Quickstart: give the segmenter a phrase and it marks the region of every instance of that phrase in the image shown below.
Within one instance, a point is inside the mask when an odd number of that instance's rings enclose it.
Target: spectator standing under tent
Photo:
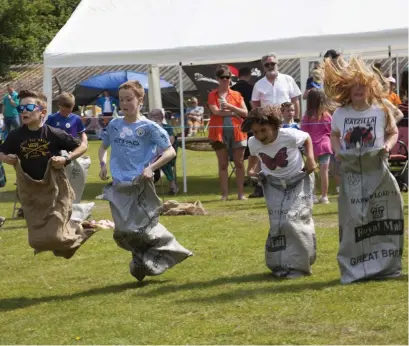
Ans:
[[[20,118],[19,113],[17,109],[19,102],[18,93],[16,92],[13,84],[9,84],[7,87],[7,94],[4,95],[3,100],[3,105],[4,127],[7,135],[13,129],[17,129],[20,125]]]
[[[112,116],[114,111],[115,106],[119,105],[117,99],[110,95],[109,91],[108,90],[104,90],[102,96],[97,99],[96,104],[97,106],[101,108],[103,116]]]

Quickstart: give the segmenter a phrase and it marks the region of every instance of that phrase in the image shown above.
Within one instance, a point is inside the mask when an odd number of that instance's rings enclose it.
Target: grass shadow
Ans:
[[[336,279],[325,282],[308,282],[297,284],[292,283],[290,284],[248,289],[241,289],[227,292],[216,295],[204,297],[196,297],[178,300],[181,303],[210,303],[217,302],[221,303],[238,299],[244,299],[242,298],[266,294],[295,293],[301,292],[306,290],[313,291],[317,291],[336,286],[347,286],[340,283],[340,279]],[[360,284],[362,285],[369,284],[375,281],[407,281],[407,275],[405,274],[396,278],[389,278],[373,280],[370,279],[364,280],[350,284],[351,285],[356,285]]]
[[[0,203],[3,202],[14,202],[14,201],[16,197],[16,191],[14,190],[11,190],[7,191],[2,191],[0,194]]]
[[[6,227],[8,226],[2,226],[4,227],[0,228],[0,232],[6,231],[10,231],[20,229],[18,230],[25,229],[26,227],[26,225],[22,225],[20,226],[12,226]],[[18,220],[16,219],[7,219],[6,223],[7,222],[9,222],[9,220]]]
[[[0,299],[0,311],[8,311],[30,307],[37,304],[72,300],[85,297],[99,295],[103,295],[113,293],[120,293],[130,289],[139,289],[147,286],[163,284],[170,280],[157,280],[153,279],[151,280],[147,280],[141,283],[139,283],[136,281],[116,285],[112,285],[104,287],[96,288],[81,292],[76,293],[69,295],[60,295],[48,296],[37,298],[20,297],[12,298]]]
[[[211,288],[211,287],[220,286],[228,284],[257,283],[255,282],[279,282],[288,281],[288,279],[279,278],[275,277],[269,272],[264,272],[266,273],[261,273],[245,275],[221,277],[213,280],[202,282],[192,282],[180,285],[168,285],[164,287],[160,287],[153,291],[142,294],[142,296],[147,297],[152,297],[163,294],[173,293],[177,291]],[[338,279],[333,281],[331,285],[340,284]],[[286,285],[287,289],[292,286]],[[321,283],[311,283],[314,284],[323,284]],[[306,286],[311,285],[309,284],[305,284]]]
[[[104,188],[107,184],[107,182],[103,181],[99,182],[87,182],[84,191],[82,198],[82,200],[91,200],[89,201],[95,200],[95,197],[102,194]]]
[[[217,295],[202,297],[196,297],[180,300],[177,302],[189,303],[193,303],[224,302],[249,297],[266,294],[296,293],[308,290],[311,291],[315,291],[325,289],[330,287],[337,286],[341,285],[339,279],[329,281],[325,282],[313,282],[297,284],[292,283],[290,284],[248,289],[241,289],[227,292]],[[278,281],[278,279],[273,279],[270,281]],[[281,279],[282,281],[287,279]]]

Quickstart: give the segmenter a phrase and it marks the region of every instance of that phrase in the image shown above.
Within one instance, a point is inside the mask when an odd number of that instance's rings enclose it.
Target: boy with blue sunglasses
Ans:
[[[12,165],[17,164],[17,156],[20,160],[23,171],[35,180],[42,180],[47,167],[48,162],[51,158],[53,168],[63,168],[73,160],[81,156],[87,149],[87,144],[61,130],[42,123],[47,112],[46,107],[46,100],[45,96],[36,92],[27,90],[22,90],[19,95],[20,103],[17,108],[21,116],[23,126],[17,129],[11,131],[7,138],[0,147],[0,161]],[[60,155],[61,149],[71,153],[65,157]]]
[[[53,251],[54,255],[70,259],[79,248],[95,231],[84,230],[80,223],[84,217],[78,215],[74,219],[73,206],[74,193],[63,169],[69,163],[83,154],[87,149],[87,144],[61,130],[42,123],[47,112],[45,96],[34,91],[24,90],[19,93],[20,102],[18,109],[22,120],[23,126],[10,132],[6,140],[0,147],[0,161],[15,166],[16,171],[18,195],[22,206],[27,224],[29,245],[35,250],[35,254],[44,251]],[[61,156],[62,149],[70,153],[65,156]]]

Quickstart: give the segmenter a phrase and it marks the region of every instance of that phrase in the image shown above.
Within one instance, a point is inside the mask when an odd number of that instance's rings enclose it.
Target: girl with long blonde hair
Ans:
[[[397,143],[398,131],[395,120],[396,108],[387,100],[388,96],[378,75],[358,57],[352,57],[348,62],[344,61],[339,64],[334,64],[330,61],[324,61],[324,89],[328,97],[340,105],[333,115],[331,125],[331,143],[336,156],[341,162],[341,176],[338,209],[340,237],[339,251],[337,256],[341,274],[341,282],[346,283],[369,278],[379,278],[399,276],[401,272],[401,260],[403,245],[403,203],[397,182],[389,170],[386,155]]]

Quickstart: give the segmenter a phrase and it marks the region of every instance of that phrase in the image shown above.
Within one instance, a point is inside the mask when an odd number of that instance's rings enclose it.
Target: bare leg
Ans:
[[[228,196],[228,152],[226,148],[216,150],[216,153],[218,161],[219,179],[222,197],[223,200],[226,200]]]
[[[320,164],[320,169],[321,187],[321,196],[323,197],[327,197],[328,191],[329,179],[328,175],[329,165],[327,164]]]
[[[244,184],[245,176],[244,163],[244,159],[245,147],[240,147],[242,148],[234,148],[233,151],[233,158],[235,166],[236,181],[238,190],[238,198],[239,200],[244,199]]]
[[[189,129],[188,136],[191,136],[192,134],[193,123],[192,120],[188,119],[190,120],[187,120],[187,125]]]
[[[196,135],[198,130],[199,129],[201,125],[200,122],[196,121],[193,121],[193,135]]]

